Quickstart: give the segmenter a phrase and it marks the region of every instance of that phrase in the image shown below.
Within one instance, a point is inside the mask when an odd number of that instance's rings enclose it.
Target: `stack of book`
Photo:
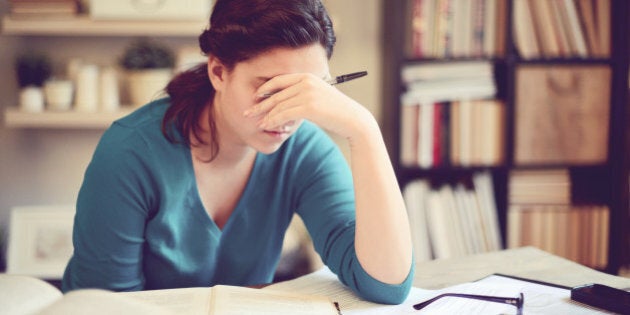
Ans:
[[[75,15],[79,13],[79,4],[77,0],[9,0],[10,8],[10,14],[12,17],[23,18],[29,18],[56,17],[60,16],[62,17]]]
[[[496,87],[493,77],[493,68],[491,63],[486,61],[465,61],[445,63],[408,65],[401,71],[402,80],[406,87],[406,91],[401,97],[401,162],[404,166],[427,168],[437,167],[449,163],[455,166],[488,165],[497,165],[503,162],[505,116],[503,103],[495,99]]]
[[[409,28],[407,54],[410,58],[433,58],[491,57],[504,55],[505,37],[506,5],[507,1],[501,0],[408,0],[408,18],[412,27]]]
[[[610,0],[557,0],[551,1],[529,0],[514,0],[513,9],[514,29],[514,37],[518,51],[522,58],[528,59],[537,58],[557,58],[576,57],[583,58],[596,57],[605,58],[610,56],[611,32],[611,13]]]
[[[472,188],[467,187],[462,183],[452,185],[444,185],[433,188],[427,180],[416,180],[405,186],[404,196],[411,225],[414,251],[416,261],[423,261],[442,258],[457,257],[497,250],[501,250],[501,240],[496,212],[497,208],[494,199],[494,191],[491,175],[485,172],[473,175]]]
[[[533,246],[593,268],[605,268],[607,264],[609,223],[609,208],[604,205],[575,205],[571,203],[571,177],[569,171],[565,169],[549,170],[519,170],[511,172],[509,182],[508,241],[508,247]]]
[[[510,189],[509,194],[509,199],[512,204],[558,204],[562,205],[571,203],[571,179],[568,169],[549,169],[547,170],[514,170],[510,173],[509,184]]]

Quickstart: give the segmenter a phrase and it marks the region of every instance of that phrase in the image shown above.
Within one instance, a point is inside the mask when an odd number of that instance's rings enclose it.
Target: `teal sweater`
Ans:
[[[208,286],[219,284],[238,285],[251,285],[271,282],[280,256],[284,234],[294,213],[299,214],[308,229],[317,251],[326,265],[350,288],[366,299],[382,303],[401,303],[409,293],[414,269],[401,285],[389,285],[372,278],[361,267],[354,249],[355,221],[353,185],[350,170],[343,156],[324,131],[306,121],[275,153],[267,155],[258,153],[247,185],[224,229],[219,229],[202,205],[197,189],[189,147],[180,143],[170,143],[161,132],[161,121],[170,101],[163,99],[149,104],[113,124],[103,135],[88,166],[78,198],[73,236],[74,252],[64,274],[62,285],[64,291],[82,288],[100,288],[122,291]]]

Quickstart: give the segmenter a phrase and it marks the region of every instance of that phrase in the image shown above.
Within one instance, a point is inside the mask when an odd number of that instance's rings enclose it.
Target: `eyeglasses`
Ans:
[[[517,315],[522,315],[522,311],[524,302],[524,297],[522,292],[519,297],[502,297],[492,296],[478,295],[464,294],[450,293],[446,293],[437,296],[421,303],[413,305],[414,310],[420,310],[424,308],[430,304],[443,297],[455,297],[475,299],[484,301],[500,303],[508,304],[513,305],[517,308]]]

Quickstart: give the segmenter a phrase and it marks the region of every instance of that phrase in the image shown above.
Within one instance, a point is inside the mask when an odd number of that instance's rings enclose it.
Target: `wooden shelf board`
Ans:
[[[115,112],[81,112],[73,111],[59,112],[47,111],[39,113],[33,113],[21,111],[17,108],[9,108],[5,110],[5,126],[9,128],[45,128],[68,129],[104,129],[110,126],[113,121],[129,113],[133,110],[126,108]]]
[[[37,19],[23,18],[16,18],[9,16],[5,16],[2,20],[2,33],[6,35],[47,35],[70,36],[165,36],[192,37],[198,36],[206,26],[207,21],[125,21],[93,20],[87,16],[82,16],[63,18],[41,18]]]

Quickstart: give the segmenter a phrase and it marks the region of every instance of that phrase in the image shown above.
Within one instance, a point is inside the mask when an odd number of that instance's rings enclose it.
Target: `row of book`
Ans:
[[[569,169],[539,169],[517,170],[512,170],[508,181],[509,189],[508,201],[513,204],[528,204],[566,205],[571,203],[571,179]]]
[[[610,0],[555,0],[551,1],[533,0],[513,0],[513,32],[516,46],[521,57],[525,59],[542,58],[565,58],[569,57],[586,58],[590,57],[603,58],[609,57],[611,41],[611,5]]]
[[[80,4],[78,0],[9,0],[9,11],[12,17],[20,18],[21,17],[27,18],[51,16],[51,17],[58,16],[66,16],[79,14]]]
[[[408,0],[408,9],[409,23],[407,39],[407,55],[412,58],[484,57],[503,56],[505,43],[506,0]]]
[[[506,114],[503,106],[495,100],[497,92],[492,62],[487,61],[458,61],[454,62],[408,63],[401,70],[401,80],[406,90],[401,94],[400,137],[400,162],[407,166],[434,167],[446,162],[463,166],[500,164],[503,159]],[[564,164],[578,165],[598,164],[606,161],[608,154],[608,142],[612,69],[610,65],[558,65],[551,67],[536,65],[521,65],[515,70],[514,127],[514,161],[516,165]]]
[[[496,87],[494,82],[492,65],[486,61],[468,61],[462,62],[431,64],[414,64],[405,66],[402,70],[401,79],[407,88],[401,97],[400,160],[403,165],[412,167],[431,168],[448,164],[452,166],[497,165],[502,163],[504,156],[505,105],[500,101],[495,99]]]
[[[439,187],[432,187],[428,180],[420,179],[413,181],[406,185],[403,192],[412,229],[414,252],[416,261],[425,261],[433,259],[457,257],[497,250],[501,250],[501,240],[494,197],[494,190],[491,175],[485,171],[473,175],[471,188],[463,183],[451,185],[446,184]]]
[[[609,218],[609,208],[604,205],[579,206],[573,205],[511,205],[508,212],[508,248],[514,248],[524,246],[534,246],[551,253],[571,260],[592,268],[604,269],[607,265],[608,251]]]
[[[593,268],[603,268],[607,267],[609,223],[609,208],[604,205],[573,205],[571,193],[572,189],[571,175],[568,169],[528,169],[511,171],[508,183],[509,193],[508,197],[509,207],[507,216],[508,220],[507,232],[507,247],[512,248],[524,246],[533,246]]]
[[[479,100],[475,101],[459,101],[435,103],[420,103],[413,105],[403,106],[401,116],[401,154],[400,158],[402,165],[409,167],[434,168],[446,165],[453,166],[488,166],[499,165],[503,162],[505,149],[504,144],[505,107],[501,101],[495,100]]]

